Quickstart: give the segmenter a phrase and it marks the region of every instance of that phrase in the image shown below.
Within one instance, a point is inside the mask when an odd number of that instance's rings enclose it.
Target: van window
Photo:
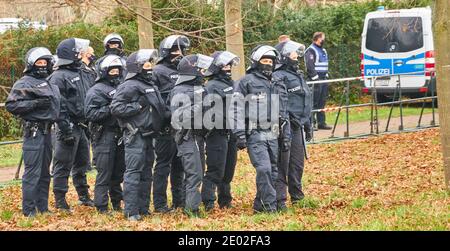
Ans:
[[[423,47],[423,34],[422,17],[393,17],[391,18],[374,18],[369,20],[368,24],[366,42],[366,49],[380,53],[385,53],[406,52],[415,50]]]

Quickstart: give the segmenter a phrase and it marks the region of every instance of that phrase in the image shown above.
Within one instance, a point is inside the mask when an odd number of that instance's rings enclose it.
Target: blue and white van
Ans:
[[[370,77],[377,76],[375,87],[380,98],[385,98],[393,95],[399,80],[398,74],[405,74],[400,76],[400,84],[402,91],[402,95],[413,97],[422,96],[435,88],[435,67],[434,46],[432,28],[431,7],[394,10],[385,10],[384,7],[379,7],[378,11],[368,13],[366,16],[362,35],[361,58],[361,74],[364,78],[364,84],[363,93],[370,93],[374,83]]]

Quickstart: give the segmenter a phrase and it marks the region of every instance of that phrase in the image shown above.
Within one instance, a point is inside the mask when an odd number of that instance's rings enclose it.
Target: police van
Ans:
[[[379,7],[377,11],[366,14],[362,36],[361,57],[361,74],[364,79],[364,84],[363,93],[370,93],[373,86],[375,86],[379,99],[385,100],[389,97],[393,96],[395,90],[399,82],[401,87],[402,95],[413,97],[423,96],[430,93],[435,87],[435,60],[432,27],[431,7],[394,10],[385,10],[384,7]],[[377,77],[375,82],[372,77]]]

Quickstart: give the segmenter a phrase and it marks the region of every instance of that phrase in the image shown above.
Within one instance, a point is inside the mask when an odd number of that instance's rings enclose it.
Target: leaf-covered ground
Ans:
[[[72,186],[69,195],[69,200],[74,210],[72,215],[57,212],[53,209],[54,199],[52,194],[50,200],[54,215],[41,215],[33,219],[29,219],[21,215],[21,195],[20,186],[16,184],[5,185],[0,191],[0,230],[450,230],[450,195],[445,189],[439,135],[439,128],[413,133],[408,133],[329,144],[314,145],[309,148],[311,158],[306,164],[304,181],[305,199],[286,213],[253,215],[251,206],[255,191],[255,173],[245,152],[240,153],[236,175],[233,184],[234,202],[235,208],[224,210],[215,209],[212,213],[204,214],[202,218],[189,219],[180,212],[169,215],[154,214],[141,222],[135,223],[126,222],[122,214],[117,213],[112,216],[99,215],[92,209],[76,205],[75,191]],[[93,184],[95,174],[90,174],[89,181]]]

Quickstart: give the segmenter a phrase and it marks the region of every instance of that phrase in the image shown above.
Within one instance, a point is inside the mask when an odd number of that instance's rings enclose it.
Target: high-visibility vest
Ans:
[[[325,74],[328,73],[328,56],[326,50],[320,47],[313,43],[313,44],[310,45],[308,49],[310,49],[310,48],[314,51],[315,55],[315,71],[319,73]]]

